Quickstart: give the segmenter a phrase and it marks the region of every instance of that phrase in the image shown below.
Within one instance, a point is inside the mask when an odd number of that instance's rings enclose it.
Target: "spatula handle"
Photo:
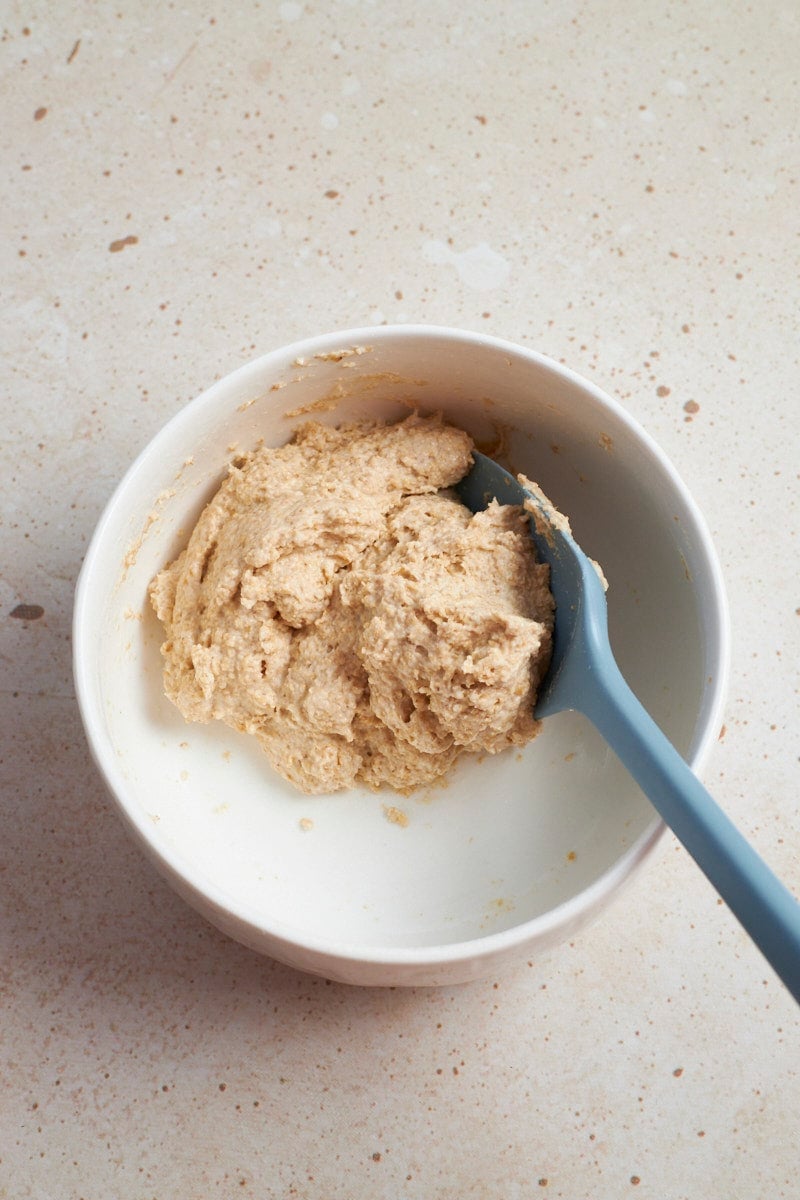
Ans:
[[[634,695],[621,674],[608,649],[608,659],[584,689],[579,709],[591,720],[719,893],[794,997],[800,1004],[800,904],[768,867],[710,795]]]

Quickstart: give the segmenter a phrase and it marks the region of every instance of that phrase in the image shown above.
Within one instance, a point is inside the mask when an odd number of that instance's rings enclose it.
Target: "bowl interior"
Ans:
[[[409,328],[330,337],[264,357],[209,390],[162,430],[129,471],[100,523],[83,569],[76,612],[77,682],[85,719],[98,761],[130,824],[159,863],[221,915],[233,913],[242,939],[258,945],[261,931],[294,942],[369,954],[473,942],[528,923],[584,894],[637,846],[653,840],[654,812],[591,726],[574,713],[550,718],[539,737],[522,752],[463,763],[445,783],[409,797],[360,791],[304,798],[275,775],[252,740],[220,724],[188,725],[162,694],[160,649],[161,631],[147,600],[147,586],[157,570],[179,551],[237,449],[284,442],[301,421],[403,416],[411,406],[443,412],[474,435],[481,448],[537,480],[570,518],[578,542],[601,563],[608,578],[612,646],[631,685],[681,752],[694,761],[708,739],[720,685],[713,644],[713,582],[690,504],[663,459],[615,405],[550,362],[483,339]]]

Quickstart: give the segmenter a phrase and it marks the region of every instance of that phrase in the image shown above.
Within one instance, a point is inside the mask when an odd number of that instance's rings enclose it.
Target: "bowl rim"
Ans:
[[[188,427],[200,411],[213,407],[221,393],[252,375],[349,344],[412,339],[468,344],[523,358],[569,381],[617,419],[658,464],[680,498],[710,584],[705,606],[703,632],[707,663],[713,665],[698,718],[701,731],[686,761],[697,772],[703,767],[718,736],[728,688],[731,650],[730,612],[721,566],[705,517],[667,454],[620,402],[573,369],[536,350],[502,337],[444,325],[418,323],[357,327],[306,337],[261,354],[220,378],[174,413],[136,455],[104,506],[89,543],[76,583],[73,613],[73,674],[79,711],[92,757],[110,794],[128,826],[156,866],[175,884],[246,928],[249,935],[240,939],[253,946],[266,938],[273,947],[286,946],[323,962],[380,967],[450,967],[481,959],[495,959],[576,926],[595,913],[638,871],[667,828],[655,810],[652,821],[602,875],[563,903],[521,923],[471,939],[415,946],[369,945],[318,936],[280,921],[271,921],[249,904],[234,901],[221,887],[193,868],[192,863],[171,847],[155,843],[145,813],[126,800],[127,786],[109,740],[100,734],[104,726],[99,693],[92,680],[91,624],[87,617],[96,565],[103,551],[106,530],[142,466],[185,423]]]

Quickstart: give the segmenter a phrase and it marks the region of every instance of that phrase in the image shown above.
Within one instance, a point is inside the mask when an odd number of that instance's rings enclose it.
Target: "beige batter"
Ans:
[[[188,720],[220,719],[257,737],[274,768],[305,793],[323,793],[361,783],[407,791],[442,776],[461,752],[496,752],[527,742],[539,729],[532,715],[536,690],[549,662],[553,616],[548,567],[537,562],[521,509],[496,505],[474,516],[447,489],[469,471],[472,443],[468,435],[433,418],[414,415],[397,424],[355,424],[334,429],[310,421],[281,449],[261,449],[235,460],[227,478],[201,516],[185,551],[152,582],[150,596],[168,637],[163,646],[165,691]]]

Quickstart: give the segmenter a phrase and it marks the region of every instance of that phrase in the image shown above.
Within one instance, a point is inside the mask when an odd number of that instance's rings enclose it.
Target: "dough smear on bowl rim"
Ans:
[[[309,421],[281,448],[261,448],[236,458],[216,495],[204,509],[184,551],[151,582],[150,597],[167,635],[162,647],[165,692],[189,721],[219,719],[256,737],[274,768],[304,793],[324,793],[360,784],[409,791],[443,776],[461,752],[496,752],[526,743],[540,728],[533,715],[537,687],[549,664],[554,619],[548,567],[538,562],[527,529],[528,517],[519,507],[492,505],[473,516],[449,490],[471,467],[472,439],[437,416],[413,415],[398,423],[360,422],[333,427]]]

